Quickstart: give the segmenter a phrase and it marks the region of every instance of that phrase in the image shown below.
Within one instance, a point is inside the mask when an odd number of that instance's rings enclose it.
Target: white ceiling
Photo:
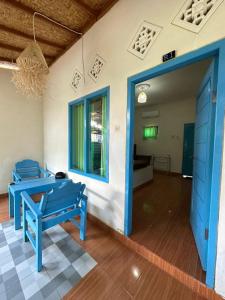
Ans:
[[[192,99],[196,96],[201,82],[209,66],[211,60],[205,60],[198,63],[193,64],[189,66],[166,74],[152,79],[144,82],[150,83],[150,88],[148,94],[147,92],[148,99],[145,104],[141,104],[137,103],[138,92],[136,87],[136,106],[147,106],[156,104],[161,103],[165,103],[171,101],[181,101],[187,99]]]

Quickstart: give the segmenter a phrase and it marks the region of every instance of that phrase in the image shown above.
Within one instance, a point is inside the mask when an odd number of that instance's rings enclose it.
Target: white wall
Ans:
[[[42,155],[43,149],[42,145],[43,139],[42,120],[42,100],[25,99],[22,95],[18,94],[11,80],[12,75],[10,70],[0,70],[0,139],[1,143],[0,150],[0,193],[7,193],[7,186],[11,179],[11,172],[16,161],[27,158],[35,159],[42,162]]]
[[[187,100],[169,101],[166,103],[155,105],[148,106],[136,107],[135,118],[135,142],[137,145],[137,153],[147,155],[170,155],[171,159],[171,172],[181,173],[182,169],[183,149],[183,132],[185,123],[191,123],[195,122],[195,99],[185,99]],[[143,126],[153,125],[158,126],[158,136],[156,140],[143,140]],[[160,113],[159,117],[155,118],[142,118],[142,113],[148,111],[153,111],[157,109]]]
[[[81,87],[76,95],[69,85],[75,68],[82,70],[81,55],[81,41],[76,44],[51,67],[47,91],[45,96],[44,109],[44,157],[51,169],[55,170],[68,170],[68,132],[67,103],[83,95],[109,85],[111,90],[110,105],[110,137],[109,184],[104,183],[70,173],[71,178],[85,182],[88,188],[89,204],[89,210],[103,221],[117,230],[124,231],[125,174],[126,126],[127,91],[127,80],[128,76],[160,64],[162,55],[176,48],[178,56],[222,38],[225,36],[225,20],[224,16],[225,6],[225,0],[203,28],[199,34],[194,33],[173,25],[171,23],[183,4],[184,0],[138,0],[120,0],[113,8],[88,31],[84,38],[84,50],[85,66],[87,71],[96,53],[102,56],[106,62],[106,66],[99,80],[95,83],[86,75],[86,85]],[[144,20],[163,26],[163,30],[143,61],[127,52],[127,49],[139,24]],[[225,255],[225,240],[219,245],[224,252],[217,258],[217,268],[216,289],[220,280],[222,287],[219,291],[225,295],[225,277],[220,277],[225,266],[221,264]],[[225,222],[225,215],[220,216],[220,228]],[[223,238],[221,233],[219,239]]]

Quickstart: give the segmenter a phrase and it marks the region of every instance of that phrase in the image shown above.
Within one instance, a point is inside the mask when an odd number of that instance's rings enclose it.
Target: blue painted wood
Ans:
[[[15,167],[12,173],[12,180],[17,183],[22,181],[24,180],[28,180],[35,179],[43,177],[44,178],[48,177],[52,175],[52,172],[50,172],[41,168],[38,162],[31,160],[27,159],[16,163],[15,166]]]
[[[13,201],[9,186],[8,187],[8,206],[9,216],[10,218],[14,217],[14,208]]]
[[[194,143],[194,132],[195,124],[193,123],[187,123],[189,124],[184,124],[184,128],[183,147],[183,151],[182,170],[182,175],[191,176],[193,175],[193,163]]]
[[[71,211],[72,210],[67,211],[67,210],[62,212],[61,210],[58,214],[58,215],[53,218],[52,218],[47,221],[43,221],[43,230],[46,230],[56,225],[57,224],[62,223],[68,220],[70,220],[76,227],[76,223],[74,222],[73,221],[73,217],[78,216],[80,216],[80,208],[75,208]],[[80,229],[79,226],[76,228]]]
[[[34,232],[35,234],[35,240],[36,264],[36,268],[39,273],[42,269],[42,221],[41,217],[36,217],[35,215],[36,225],[36,231]],[[29,236],[28,237],[29,239]]]
[[[225,78],[224,74],[225,66],[225,40],[222,40],[220,43],[218,58],[216,62],[218,70],[216,81],[217,81],[216,92],[216,101],[215,124],[214,147],[213,163],[212,165],[211,200],[210,204],[209,227],[208,252],[207,261],[207,269],[206,284],[210,287],[214,287],[215,277],[215,270],[217,251],[218,224],[219,214],[219,205],[221,185],[222,162],[223,156],[224,130],[224,122],[225,100]]]
[[[217,239],[220,191],[221,185],[222,158],[224,130],[224,118],[225,96],[225,78],[224,74],[225,66],[225,38],[223,40],[216,42],[176,58],[172,60],[135,75],[128,78],[128,92],[127,115],[126,157],[126,183],[125,206],[124,229],[125,235],[130,235],[132,231],[132,205],[133,201],[132,197],[133,169],[133,126],[134,122],[135,84],[162,75],[179,68],[184,67],[207,58],[217,58],[218,69],[217,98],[215,124],[214,149],[212,172],[212,180],[211,184],[212,188],[212,196],[210,205],[209,228],[208,253],[207,258],[207,263],[206,282],[207,286],[213,288],[215,279],[215,271],[217,247]]]
[[[73,173],[74,173],[94,179],[100,181],[107,183],[109,182],[109,129],[110,109],[110,86],[106,87],[75,100],[69,102],[68,107],[68,128],[69,126],[68,133],[68,170]],[[106,100],[107,106],[106,110],[107,116],[107,126],[106,131],[107,129],[106,156],[106,176],[104,177],[98,175],[92,174],[88,172],[88,156],[87,145],[84,145],[84,159],[85,157],[84,166],[84,171],[72,168],[72,155],[71,151],[72,147],[72,140],[71,129],[72,121],[71,123],[72,117],[72,107],[79,104],[84,103],[85,107],[84,108],[84,116],[85,128],[84,130],[85,134],[85,141],[88,135],[88,129],[86,126],[86,121],[88,114],[88,109],[87,109],[89,101],[93,100],[95,98],[100,97],[102,96],[106,96]]]
[[[54,226],[67,220],[73,221],[75,216],[80,216],[80,224],[77,226],[80,230],[80,236],[81,240],[85,240],[86,236],[87,201],[87,198],[84,194],[85,185],[80,183],[75,183],[68,181],[46,193],[39,204],[34,203],[28,193],[24,191],[21,193],[23,205],[23,221],[24,225],[23,230],[23,235],[24,241],[30,241],[36,253],[36,268],[38,272],[42,270],[42,232]],[[34,233],[35,237],[31,236],[30,227]],[[72,223],[77,225],[77,221]]]
[[[81,206],[80,223],[80,238],[81,240],[85,240],[86,236],[86,231],[87,215],[87,196],[83,195],[83,197],[81,199]]]
[[[21,200],[21,192],[26,191],[27,191],[29,195],[31,195],[43,192],[47,192],[51,190],[51,189],[60,185],[64,182],[71,181],[70,179],[56,179],[53,177],[47,177],[49,178],[45,178],[27,181],[22,181],[21,183],[17,184],[9,184],[8,188],[10,197],[9,198],[9,206],[12,210],[10,215],[10,210],[9,213],[10,217],[14,217],[14,222],[15,230],[20,229],[21,227],[21,219],[20,208],[22,203]]]
[[[201,85],[196,104],[196,115],[194,147],[193,174],[192,197],[191,214],[190,218],[193,231],[202,267],[206,272],[207,268],[208,241],[206,237],[206,229],[208,232],[209,224],[209,216],[211,197],[211,187],[212,165],[214,133],[215,113],[215,104],[212,100],[214,91],[213,84],[217,84],[213,81],[215,70],[213,61]]]
[[[23,238],[24,242],[27,242],[28,240],[26,233],[26,232],[28,229],[28,224],[26,220],[27,218],[27,212],[28,211],[24,210],[23,217],[23,229],[24,227],[23,234]]]

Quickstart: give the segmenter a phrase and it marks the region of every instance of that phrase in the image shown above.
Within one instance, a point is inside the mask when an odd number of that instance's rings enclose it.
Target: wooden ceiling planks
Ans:
[[[105,4],[108,5],[108,3],[104,1],[98,0],[88,1],[90,0],[82,0],[83,4],[87,5],[88,6],[92,9],[99,12],[101,10],[104,8]]]
[[[33,38],[33,30],[32,26],[33,14],[36,11],[74,30],[84,33],[101,17],[119,0],[43,0],[0,0],[0,59],[4,59],[14,61]],[[49,64],[53,63],[59,57],[67,51],[67,50],[81,37],[37,15],[35,18],[35,26],[36,38]]]
[[[86,10],[81,7],[73,0],[56,0],[52,1],[46,0],[32,0],[34,1],[26,0],[18,0],[16,5],[23,7],[23,6],[28,7],[32,12],[37,11],[44,14],[60,23],[67,26],[72,29],[79,31],[84,25],[92,15],[89,15]]]
[[[25,37],[21,36],[8,32],[0,30],[0,45],[4,45],[1,47],[7,46],[5,47],[9,46],[16,47],[21,51],[26,48],[29,44],[31,40]],[[60,48],[47,45],[40,42],[39,43],[44,55],[49,55],[47,56],[55,57],[60,54]]]
[[[26,11],[14,5],[14,1],[12,5],[10,1],[4,1],[0,0],[0,23],[8,27],[15,29],[19,28],[23,32],[33,35],[33,29],[32,25],[33,19],[33,13],[29,13]],[[35,20],[35,30],[38,37],[45,38],[51,41],[57,40],[62,46],[65,43],[71,42],[73,38],[73,34],[63,28],[58,26],[47,20],[43,18],[37,17]]]

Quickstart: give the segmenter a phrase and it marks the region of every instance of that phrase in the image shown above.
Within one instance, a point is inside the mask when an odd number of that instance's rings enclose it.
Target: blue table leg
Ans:
[[[21,196],[17,194],[15,194],[14,203],[14,224],[15,230],[17,230],[21,228],[21,214],[20,210],[21,202]]]
[[[9,211],[9,215],[10,219],[12,217],[14,217],[14,199],[10,191],[10,188],[8,188],[8,197]]]

